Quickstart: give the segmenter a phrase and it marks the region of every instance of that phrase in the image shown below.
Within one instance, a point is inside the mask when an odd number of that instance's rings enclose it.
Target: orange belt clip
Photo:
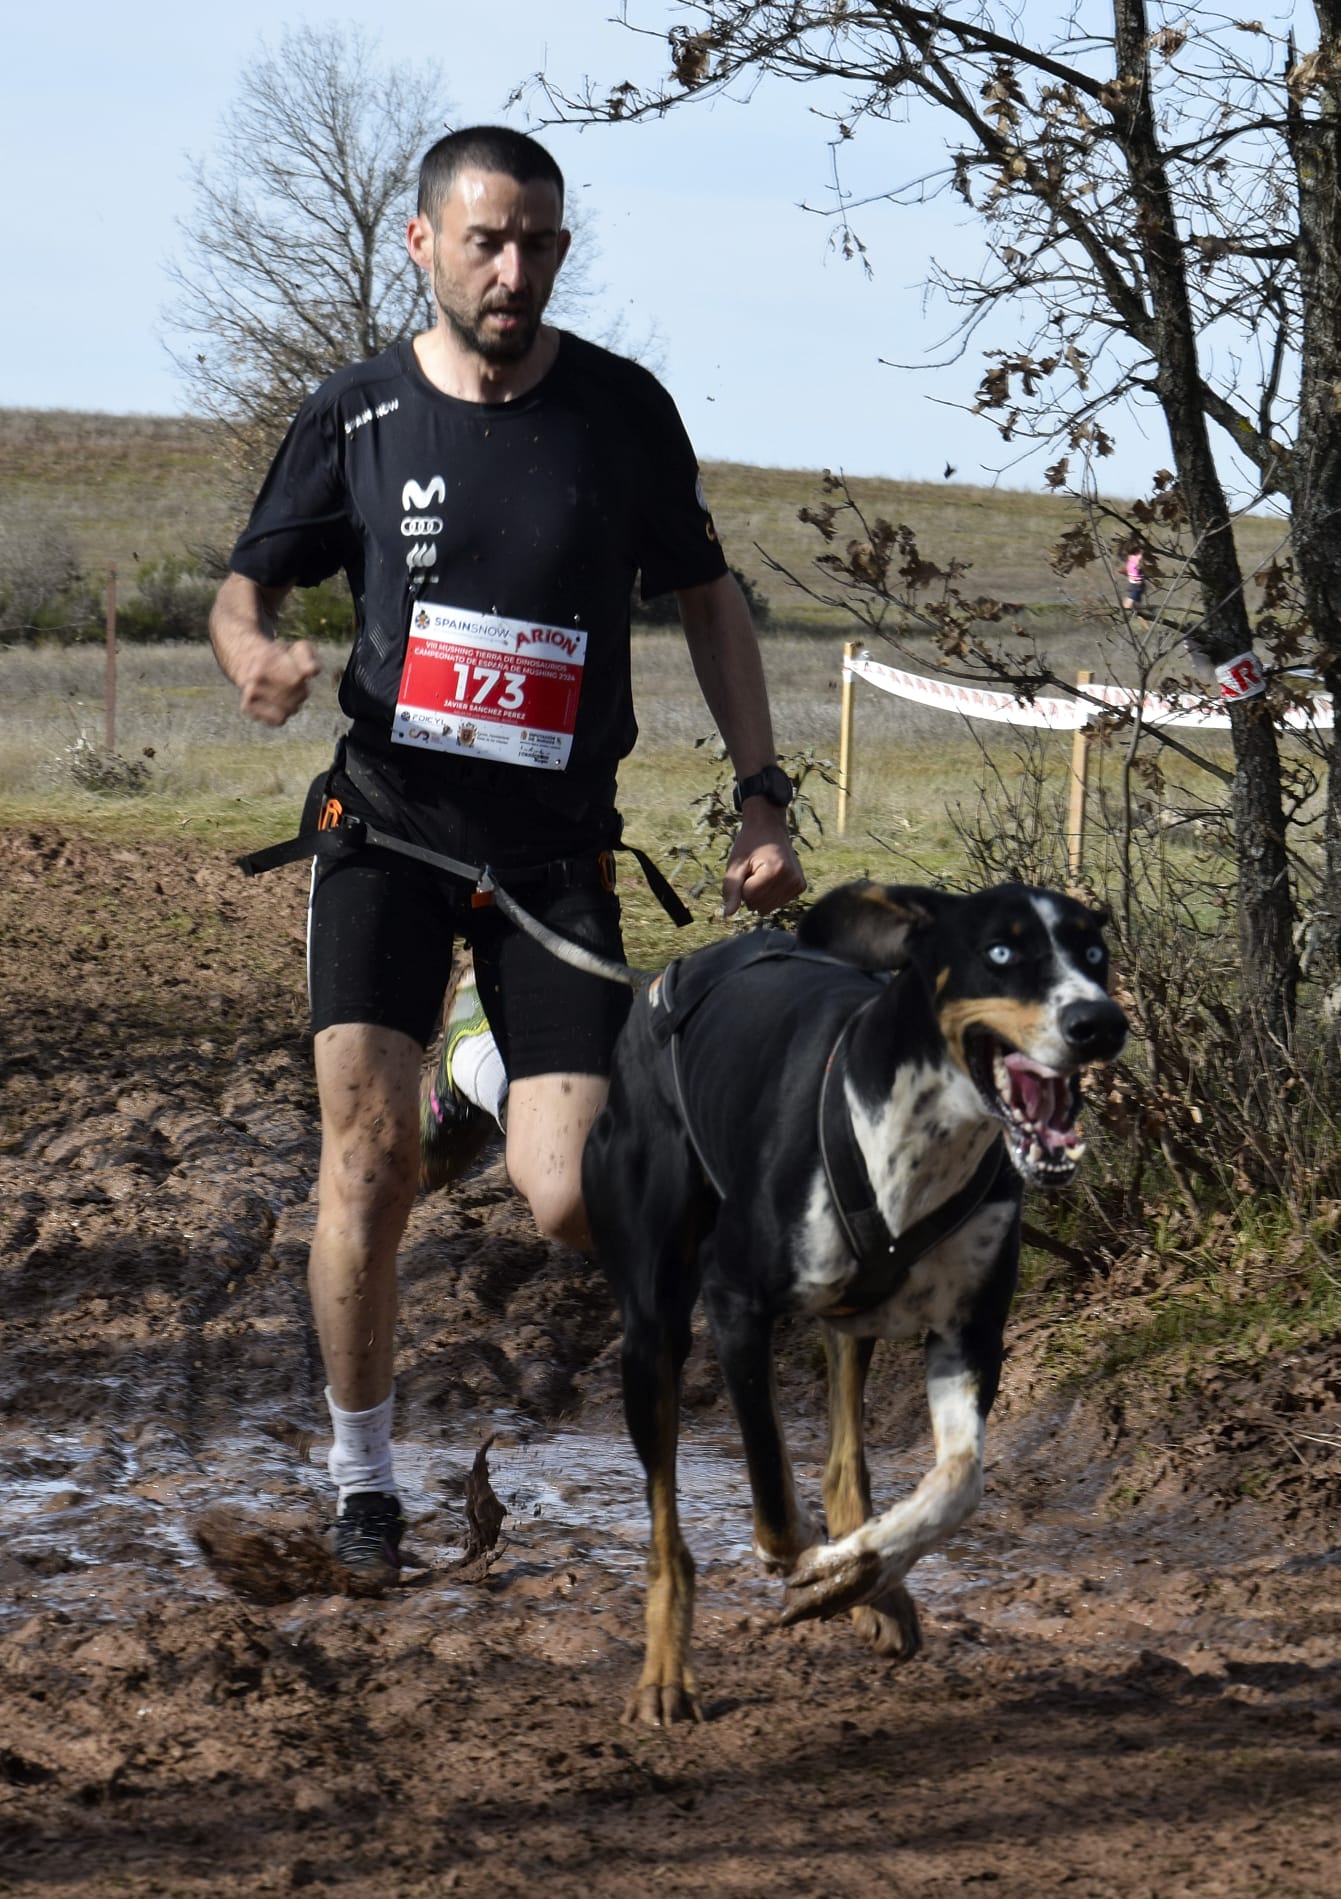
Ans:
[[[317,827],[320,832],[338,827],[344,814],[343,805],[339,799],[328,796],[323,799]]]

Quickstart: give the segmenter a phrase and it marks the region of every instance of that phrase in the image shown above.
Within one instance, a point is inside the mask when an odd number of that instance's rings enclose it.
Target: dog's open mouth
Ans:
[[[981,1031],[971,1037],[967,1050],[971,1076],[989,1109],[1004,1122],[1015,1167],[1027,1178],[1043,1184],[1061,1184],[1070,1178],[1086,1149],[1077,1121],[1081,1098],[1079,1076],[1053,1070],[1034,1061],[989,1032]]]

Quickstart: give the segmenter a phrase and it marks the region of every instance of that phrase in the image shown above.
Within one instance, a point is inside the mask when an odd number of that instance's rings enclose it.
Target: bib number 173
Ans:
[[[505,711],[520,709],[524,701],[526,677],[522,672],[510,671],[480,663],[457,660],[452,663],[451,670],[455,677],[454,702],[459,705],[486,706]]]

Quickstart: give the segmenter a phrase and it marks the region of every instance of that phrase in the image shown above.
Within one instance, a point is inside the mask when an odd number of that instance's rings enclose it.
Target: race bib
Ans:
[[[491,762],[561,770],[569,761],[585,661],[587,634],[581,629],[550,627],[443,606],[417,604],[413,607],[392,735],[393,741],[411,747],[485,758]]]

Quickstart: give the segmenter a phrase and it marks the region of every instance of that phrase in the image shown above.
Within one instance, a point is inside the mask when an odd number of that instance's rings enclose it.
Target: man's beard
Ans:
[[[434,275],[434,294],[437,304],[458,342],[474,354],[491,363],[513,362],[525,357],[531,348],[539,331],[544,305],[537,307],[530,300],[522,307],[502,303],[491,306],[522,318],[519,327],[499,334],[488,329],[485,320],[490,312],[490,306],[468,312],[458,304],[447,285]]]

